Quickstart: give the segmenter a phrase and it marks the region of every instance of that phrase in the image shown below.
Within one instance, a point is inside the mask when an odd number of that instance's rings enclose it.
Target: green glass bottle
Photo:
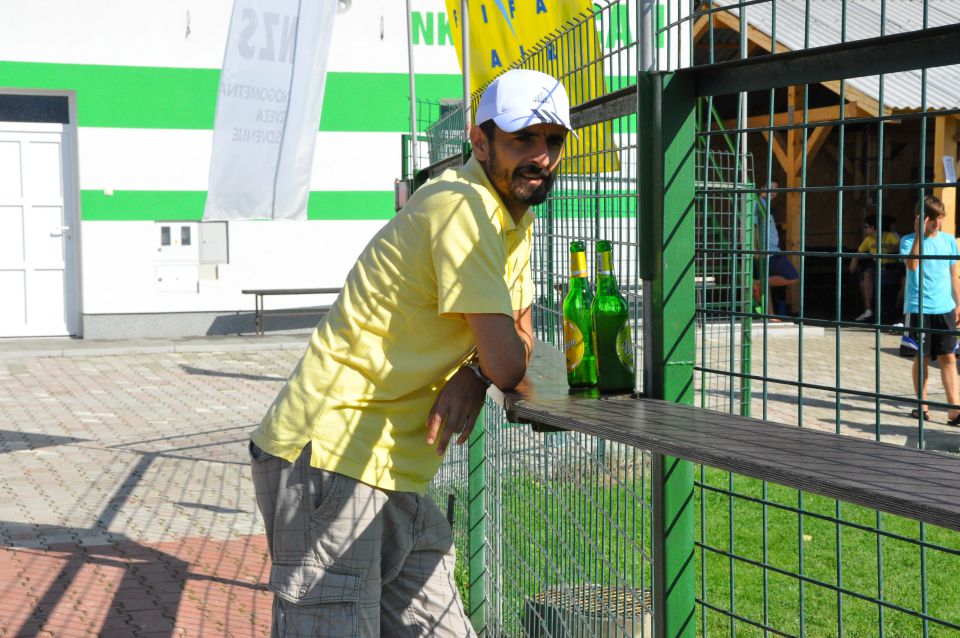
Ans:
[[[632,336],[627,302],[619,291],[613,270],[612,249],[609,241],[601,240],[597,242],[597,291],[591,307],[591,312],[593,323],[593,340],[598,366],[598,387],[601,392],[632,392],[635,387],[634,358],[632,342]]]
[[[570,387],[589,387],[597,384],[597,370],[592,337],[591,303],[592,297],[588,284],[588,274],[584,242],[574,241],[570,245],[570,279],[569,290],[563,302],[563,314],[564,320],[563,329],[568,383]]]

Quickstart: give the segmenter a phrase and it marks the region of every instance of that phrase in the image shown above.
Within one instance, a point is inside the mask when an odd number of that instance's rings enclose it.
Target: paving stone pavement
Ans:
[[[797,325],[772,326],[765,338],[761,329],[754,329],[751,373],[768,381],[751,380],[751,416],[789,425],[796,425],[915,448],[960,454],[960,428],[947,425],[945,397],[938,367],[929,367],[928,400],[942,404],[929,406],[931,419],[922,425],[908,414],[916,407],[911,378],[912,358],[899,356],[900,334],[860,328],[829,329],[805,327],[802,341]],[[698,405],[701,387],[704,404],[715,409],[727,410],[740,401],[739,383],[724,375],[697,374]],[[719,328],[706,330],[707,339],[698,338],[698,360],[706,368],[729,371],[731,355],[729,331]]]
[[[64,350],[40,344],[14,351],[10,344],[0,344],[0,526],[0,636],[268,636],[272,598],[265,588],[269,564],[248,473],[246,439],[305,348],[305,335],[299,342],[192,342],[187,346],[144,347],[136,344],[76,344]],[[796,329],[776,329],[763,348],[761,337],[753,344],[753,373],[772,376],[764,406],[762,382],[753,382],[752,414],[776,421],[873,438],[915,448],[919,439],[918,423],[910,418],[910,360],[896,355],[900,337],[861,330],[809,331],[800,347]],[[943,410],[932,409],[934,420],[923,428],[927,448],[955,452],[960,451],[960,429],[944,425]],[[698,375],[698,389],[713,408],[737,397],[725,380]],[[722,367],[731,350],[723,335],[709,333],[698,355],[710,366]],[[931,399],[943,400],[938,373],[932,368]],[[878,389],[892,397],[878,401],[863,394]],[[788,381],[818,384],[799,393]]]
[[[268,636],[271,598],[265,587],[268,559],[248,474],[246,440],[303,350],[290,349],[124,354],[75,354],[71,356],[32,356],[0,359],[0,458],[4,479],[0,492],[0,636]]]

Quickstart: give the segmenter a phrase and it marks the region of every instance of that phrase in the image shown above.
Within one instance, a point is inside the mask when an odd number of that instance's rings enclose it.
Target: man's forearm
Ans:
[[[526,362],[529,364],[534,350],[533,337],[528,333],[524,332],[518,324],[517,329],[518,334],[524,346]]]
[[[515,311],[515,328],[520,339],[524,346],[526,362],[529,364],[534,350],[534,341],[532,325],[532,306],[519,311]]]

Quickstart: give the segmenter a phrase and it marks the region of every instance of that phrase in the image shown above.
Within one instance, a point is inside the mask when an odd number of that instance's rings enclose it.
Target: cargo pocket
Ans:
[[[259,463],[274,457],[255,444],[252,439],[248,441],[248,451],[250,459],[255,462]]]
[[[327,637],[357,636],[359,632],[359,605],[361,580],[359,576],[332,572],[320,565],[280,565],[274,564],[271,569],[269,588],[280,600],[278,616],[276,620],[280,635]]]

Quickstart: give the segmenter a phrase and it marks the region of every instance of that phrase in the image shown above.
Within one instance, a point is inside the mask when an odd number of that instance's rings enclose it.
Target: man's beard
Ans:
[[[556,177],[556,173],[541,169],[532,164],[526,164],[515,169],[511,180],[511,195],[519,202],[529,206],[537,205],[543,203],[549,194]],[[530,186],[524,182],[523,177],[541,179],[540,185],[535,187]]]
[[[498,160],[491,141],[488,159],[484,164],[488,174],[505,203],[516,203],[527,207],[543,203],[547,198],[556,178],[556,173],[541,168],[532,163],[523,164],[515,169],[508,177]],[[534,187],[526,183],[524,178],[538,178],[542,180],[539,186]],[[502,191],[500,185],[505,180],[508,184],[507,192]]]

